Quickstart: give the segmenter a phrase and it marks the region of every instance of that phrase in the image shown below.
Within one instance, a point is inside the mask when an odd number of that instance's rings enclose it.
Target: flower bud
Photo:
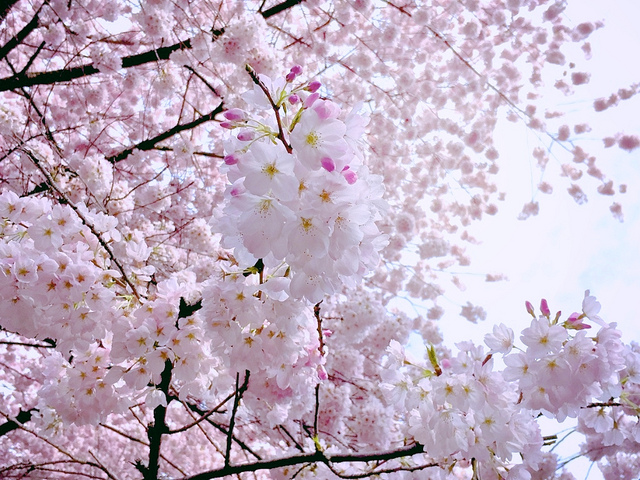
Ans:
[[[226,119],[232,121],[242,121],[246,119],[246,115],[244,111],[238,108],[233,108],[224,112],[223,114]]]
[[[239,159],[239,157],[235,154],[231,154],[226,156],[225,156],[223,160],[226,165],[234,165],[238,163]]]
[[[525,304],[527,312],[535,318],[535,313],[533,305],[528,301],[526,301]]]
[[[349,166],[345,166],[341,173],[344,177],[346,180],[348,184],[353,185],[357,180],[357,174],[352,170],[350,170]]]
[[[308,91],[314,93],[321,87],[321,83],[318,81],[313,81],[309,83],[306,89]]]
[[[321,160],[321,164],[323,168],[329,172],[331,172],[335,170],[335,163],[331,158],[327,157],[323,157]]]
[[[243,130],[237,135],[238,140],[243,141],[250,141],[254,139],[255,137],[255,132],[251,130]]]
[[[541,312],[545,317],[549,318],[550,314],[550,310],[547,303],[546,299],[542,299],[541,302],[540,309],[541,307]]]

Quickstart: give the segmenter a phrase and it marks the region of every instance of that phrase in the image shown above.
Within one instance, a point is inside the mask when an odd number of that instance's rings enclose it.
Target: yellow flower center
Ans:
[[[303,229],[308,232],[313,226],[312,220],[313,219],[309,218],[302,217],[301,220]]]
[[[262,172],[271,178],[272,178],[278,173],[280,173],[276,166],[275,162],[270,164],[266,165],[262,168]]]
[[[305,140],[307,144],[311,146],[312,147],[316,148],[319,140],[319,135],[314,131],[308,133]]]

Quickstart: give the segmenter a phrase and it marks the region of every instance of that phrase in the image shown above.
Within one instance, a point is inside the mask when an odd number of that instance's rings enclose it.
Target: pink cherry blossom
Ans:
[[[445,345],[437,321],[452,321],[449,284],[462,288],[461,274],[472,261],[473,223],[495,213],[505,196],[500,169],[506,160],[495,138],[506,119],[532,130],[532,167],[544,199],[528,198],[519,218],[546,214],[548,196],[565,189],[580,205],[595,194],[610,198],[628,191],[594,153],[592,138],[634,153],[640,141],[628,125],[616,126],[620,109],[637,100],[640,85],[617,85],[584,104],[609,115],[607,133],[583,120],[572,122],[567,102],[550,103],[544,84],[565,95],[584,94],[591,74],[584,56],[597,55],[595,33],[604,22],[573,23],[572,2],[538,1],[397,2],[349,1],[70,2],[52,0],[45,2],[12,2],[0,13],[0,321],[0,431],[3,477],[210,478],[251,475],[257,478],[477,478],[570,480],[569,468],[539,425],[541,415],[558,422],[577,417],[576,436],[585,440],[579,455],[597,462],[606,479],[639,477],[640,346],[626,343],[613,318],[603,321],[599,302],[587,291],[575,315],[552,314],[545,299],[538,315],[527,301],[531,323],[518,331],[515,321],[494,326],[485,337]],[[458,302],[460,314],[472,323],[493,317],[469,297]],[[621,220],[623,201],[613,197],[609,211]],[[425,355],[411,345],[425,344]]]

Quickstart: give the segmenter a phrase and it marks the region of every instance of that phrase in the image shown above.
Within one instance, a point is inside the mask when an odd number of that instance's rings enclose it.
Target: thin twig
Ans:
[[[242,396],[248,387],[248,383],[250,374],[249,370],[246,369],[243,384],[239,387],[239,371],[236,375],[236,389],[233,408],[228,431],[225,458],[225,467],[229,467],[230,461],[231,448],[233,440],[233,431],[235,424],[236,413]]]
[[[285,138],[281,120],[279,112],[279,107],[274,101],[268,89],[260,79],[255,71],[251,66],[247,64],[246,69],[252,80],[265,94],[275,114],[276,119],[278,127],[278,133],[277,138],[281,141],[288,153],[292,153],[292,147],[288,143]]]
[[[318,348],[321,360],[324,356],[324,339],[322,329],[322,320],[320,314],[320,307],[322,300],[314,306],[314,316],[316,319],[319,344]],[[317,449],[318,431],[319,403],[319,393],[320,383],[317,383],[315,387],[315,399],[314,422],[313,430],[314,436],[314,442],[316,442],[316,447]]]
[[[194,421],[180,428],[168,431],[167,433],[170,434],[180,433],[189,429],[210,417],[213,414],[219,412],[222,407],[232,398],[236,395],[235,391],[230,394],[224,399],[215,407],[209,410]]]

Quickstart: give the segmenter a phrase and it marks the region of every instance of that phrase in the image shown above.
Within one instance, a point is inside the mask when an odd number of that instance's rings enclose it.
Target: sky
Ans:
[[[587,121],[594,128],[585,138],[585,145],[597,156],[599,168],[616,184],[628,184],[627,194],[615,196],[623,208],[624,222],[620,223],[608,211],[613,199],[596,193],[597,181],[590,181],[580,184],[590,200],[580,206],[566,193],[567,183],[558,181],[557,164],[571,161],[558,145],[551,147],[550,165],[544,179],[551,179],[555,185],[552,196],[535,191],[541,175],[530,152],[536,146],[550,147],[548,141],[541,143],[537,135],[522,125],[505,122],[499,125],[495,140],[501,155],[502,166],[497,180],[500,190],[507,193],[496,217],[486,217],[468,230],[483,243],[467,248],[472,261],[467,273],[459,276],[468,288],[460,293],[450,288],[441,304],[447,312],[439,322],[447,345],[470,338],[479,344],[496,323],[505,323],[517,332],[528,325],[530,319],[523,304],[529,299],[538,310],[541,298],[546,298],[552,311],[562,310],[563,318],[580,309],[585,290],[589,289],[602,305],[601,315],[607,322],[617,322],[626,342],[640,341],[640,323],[636,301],[640,293],[640,148],[630,153],[615,147],[603,149],[602,138],[620,131],[630,134],[640,134],[640,98],[635,97],[608,111],[597,113],[593,110],[593,100],[640,81],[640,65],[637,61],[637,52],[640,47],[640,31],[637,27],[640,10],[640,0],[572,0],[564,14],[573,25],[590,20],[604,20],[606,26],[591,35],[592,59],[582,65],[592,73],[589,85],[578,95],[566,97],[549,88],[549,102],[556,102],[560,109],[572,112],[567,119],[569,125]],[[476,325],[466,323],[456,314],[467,301],[485,307],[488,319]],[[602,476],[595,466],[589,473],[589,462],[571,463],[569,469],[578,479],[601,480]],[[540,203],[540,214],[523,221],[516,219],[523,205],[533,199]],[[484,283],[485,273],[502,273],[508,277],[508,282]],[[562,454],[576,453],[578,438],[567,442]]]

